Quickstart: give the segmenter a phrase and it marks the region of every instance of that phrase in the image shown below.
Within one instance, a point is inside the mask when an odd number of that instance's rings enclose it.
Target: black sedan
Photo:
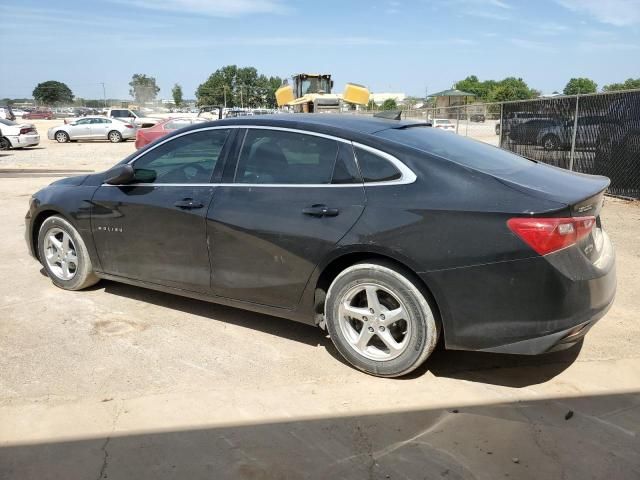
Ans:
[[[78,291],[104,278],[319,325],[328,331],[339,352],[356,367],[368,373],[390,377],[404,375],[424,362],[441,338],[446,348],[536,355],[576,344],[612,304],[616,287],[614,251],[599,219],[608,178],[572,173],[519,157],[514,154],[418,123],[348,116],[295,114],[225,120],[195,125],[178,131],[139,150],[108,171],[60,180],[33,195],[26,219],[26,241],[31,252],[42,264],[55,285]]]

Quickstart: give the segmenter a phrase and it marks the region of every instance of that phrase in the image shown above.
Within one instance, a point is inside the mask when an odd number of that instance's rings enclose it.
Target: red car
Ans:
[[[50,120],[54,118],[54,112],[48,109],[39,109],[23,114],[22,119],[45,119]]]
[[[145,128],[137,130],[135,145],[138,149],[178,129],[189,126],[195,123],[199,123],[207,121],[207,120],[200,118],[171,118],[164,120],[149,128]]]

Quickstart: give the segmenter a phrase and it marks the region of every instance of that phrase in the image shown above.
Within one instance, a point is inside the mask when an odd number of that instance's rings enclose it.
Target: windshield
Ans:
[[[13,126],[17,125],[17,123],[9,120],[4,119],[0,119],[0,123],[5,125],[8,126]]]
[[[444,132],[429,128],[414,128],[398,129],[393,128],[376,132],[377,136],[436,155],[454,162],[489,174],[512,173],[532,167],[535,162],[482,142],[469,139],[448,132]]]

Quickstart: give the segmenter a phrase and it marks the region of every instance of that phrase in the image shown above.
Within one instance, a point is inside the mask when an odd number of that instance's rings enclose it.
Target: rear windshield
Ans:
[[[416,127],[403,129],[388,129],[377,132],[377,136],[445,158],[459,164],[490,174],[505,174],[523,170],[532,166],[535,162],[498,148],[484,143],[466,138],[450,132],[444,132],[426,127]]]

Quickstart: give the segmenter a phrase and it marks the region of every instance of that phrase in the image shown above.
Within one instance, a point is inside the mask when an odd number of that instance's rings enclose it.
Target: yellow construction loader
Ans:
[[[366,87],[348,82],[343,94],[332,94],[333,82],[330,74],[316,74],[302,73],[292,76],[293,85],[284,85],[276,91],[276,98],[278,106],[291,106],[295,112],[312,113],[321,113],[338,112],[342,110],[344,104],[364,105],[368,103],[370,94]]]

